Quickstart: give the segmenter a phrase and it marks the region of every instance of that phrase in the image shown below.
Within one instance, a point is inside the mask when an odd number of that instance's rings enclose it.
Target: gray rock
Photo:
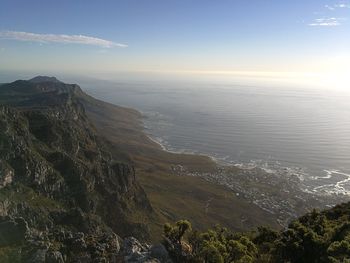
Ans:
[[[45,263],[46,259],[46,257],[47,249],[39,249],[37,250],[36,250],[32,256],[29,261],[31,263]]]
[[[61,252],[57,251],[50,251],[46,253],[46,263],[64,263],[64,260],[62,255]]]
[[[78,232],[76,233],[75,233],[74,237],[78,239],[84,239],[85,235],[83,232]]]
[[[83,238],[79,238],[74,240],[73,240],[72,244],[72,248],[77,251],[81,251],[86,249],[87,247],[87,246],[84,239]]]
[[[108,263],[109,262],[106,258],[102,257],[98,258],[95,258],[93,261],[93,263]]]
[[[159,244],[151,246],[150,251],[150,256],[153,258],[157,259],[161,262],[170,262],[170,258],[168,252],[164,246],[165,245]]]
[[[146,245],[141,244],[136,238],[132,237],[129,237],[124,239],[123,244],[123,249],[124,261],[129,263],[144,262],[149,258],[148,250],[148,246]]]
[[[155,263],[172,262],[169,256],[167,251],[164,246],[160,244],[149,247],[147,244],[143,244],[133,237],[129,237],[125,239],[124,238],[123,247],[124,262],[131,263]]]
[[[7,185],[11,184],[13,180],[14,172],[12,168],[6,163],[2,160],[0,160],[0,189],[5,187]]]
[[[131,255],[135,253],[143,253],[148,251],[148,246],[146,245],[142,245],[136,238],[132,237],[127,237],[129,238],[125,238],[123,244],[123,253],[126,255]]]
[[[121,238],[117,235],[114,233],[106,237],[105,242],[107,245],[107,249],[112,249],[113,251],[113,253],[117,254],[119,253],[121,248],[120,243]]]
[[[22,218],[18,218],[14,219],[7,217],[0,219],[0,246],[12,245],[13,244],[19,243],[24,241],[26,233],[29,231],[28,225],[26,221]]]

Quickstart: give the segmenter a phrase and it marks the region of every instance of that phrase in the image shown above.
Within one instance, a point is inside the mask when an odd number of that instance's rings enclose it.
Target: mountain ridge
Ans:
[[[27,81],[34,83],[50,82],[59,83],[64,83],[60,81],[57,78],[52,76],[53,77],[43,76],[37,76]]]
[[[98,135],[86,115],[84,107],[80,100],[83,93],[77,85],[64,84],[60,82],[19,82],[5,84],[0,97],[4,100],[9,97],[9,105],[0,105],[0,226],[0,232],[4,231],[4,226],[11,226],[14,232],[18,232],[17,238],[1,240],[4,245],[13,245],[30,250],[20,254],[28,260],[37,256],[38,251],[46,250],[45,254],[60,253],[68,249],[66,257],[78,260],[81,254],[91,259],[98,258],[104,254],[111,256],[118,251],[97,250],[96,243],[91,243],[91,252],[84,246],[80,247],[81,253],[76,256],[74,250],[68,250],[70,242],[79,242],[79,235],[96,239],[109,237],[105,244],[118,243],[120,239],[117,235],[124,237],[132,235],[145,240],[149,239],[149,231],[147,225],[153,210],[148,198],[136,179],[134,169],[131,165],[118,162],[108,150],[104,142]],[[58,245],[57,249],[48,249],[54,243]]]

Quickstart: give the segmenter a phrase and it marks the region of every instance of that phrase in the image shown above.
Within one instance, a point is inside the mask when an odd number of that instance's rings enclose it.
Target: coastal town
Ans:
[[[349,196],[343,195],[326,195],[314,193],[306,189],[302,182],[303,180],[300,172],[285,168],[281,168],[278,172],[258,166],[243,167],[242,165],[218,165],[214,172],[203,172],[191,171],[182,165],[174,165],[171,170],[175,175],[182,176],[192,176],[201,177],[210,182],[228,187],[237,198],[245,199],[266,211],[277,216],[278,222],[282,227],[286,227],[291,220],[315,208],[320,209],[327,207],[331,207],[336,203],[348,201]],[[207,204],[205,209],[210,209]]]

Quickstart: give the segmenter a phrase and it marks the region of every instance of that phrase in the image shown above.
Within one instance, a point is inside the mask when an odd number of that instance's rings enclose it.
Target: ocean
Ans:
[[[134,108],[142,112],[145,130],[151,137],[170,151],[209,155],[221,162],[243,167],[260,167],[272,173],[288,172],[299,177],[307,191],[324,194],[350,194],[350,93],[345,90],[335,89],[326,89],[297,86],[275,82],[259,84],[259,82],[230,81],[226,82],[215,81],[167,80],[152,81],[148,80],[124,80],[116,81],[83,82],[81,87],[93,96],[118,105]]]

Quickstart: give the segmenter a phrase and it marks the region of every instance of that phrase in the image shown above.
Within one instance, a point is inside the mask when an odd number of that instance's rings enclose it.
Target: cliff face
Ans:
[[[70,85],[57,81],[49,81],[45,79],[32,81],[19,81],[1,86],[0,92],[0,230],[2,234],[0,245],[14,245],[21,249],[22,257],[31,258],[37,256],[38,250],[43,249],[47,252],[44,257],[56,253],[74,258],[74,251],[69,248],[75,242],[80,251],[88,248],[87,237],[91,240],[105,239],[105,243],[111,248],[119,242],[116,234],[122,236],[133,235],[142,239],[148,239],[147,221],[153,212],[146,195],[135,178],[135,172],[132,166],[115,161],[112,155],[89,121],[85,113],[83,102],[85,95],[77,85]],[[88,256],[111,253],[103,248],[99,253],[92,245],[91,252],[86,252]],[[18,234],[6,236],[6,227]]]

